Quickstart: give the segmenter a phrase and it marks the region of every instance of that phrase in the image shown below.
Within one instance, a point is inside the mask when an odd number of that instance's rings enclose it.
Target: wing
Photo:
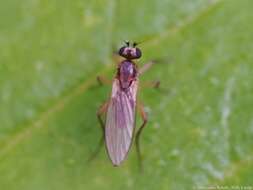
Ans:
[[[131,145],[135,124],[135,119],[136,99],[138,84],[137,80],[132,82],[130,87],[125,91],[121,90],[120,85],[118,79],[115,79],[113,83],[111,99],[109,104],[107,113],[106,117],[105,136],[106,145],[108,153],[113,165],[118,166],[126,157]]]

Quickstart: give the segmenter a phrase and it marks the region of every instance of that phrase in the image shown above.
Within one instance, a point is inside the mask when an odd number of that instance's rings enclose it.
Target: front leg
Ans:
[[[150,69],[153,65],[157,63],[157,61],[151,61],[147,63],[142,66],[139,70],[139,75],[141,75]],[[142,85],[146,87],[158,89],[160,86],[160,81],[158,80],[154,80],[156,81],[146,82]]]
[[[143,65],[139,70],[139,75],[141,75],[147,71],[154,65],[158,63],[160,64],[161,63],[166,63],[166,62],[168,63],[172,63],[172,59],[171,61],[169,57],[165,58],[167,57],[165,57],[161,59],[152,60]]]
[[[141,75],[150,69],[153,65],[157,63],[157,61],[153,61],[155,60],[151,61],[150,61],[142,66],[139,70],[139,75]]]

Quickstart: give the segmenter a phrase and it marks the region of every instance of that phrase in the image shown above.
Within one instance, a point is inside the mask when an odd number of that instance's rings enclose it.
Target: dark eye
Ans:
[[[121,47],[118,52],[120,56],[123,56],[124,49],[127,48],[125,46],[123,47]]]
[[[142,53],[140,49],[138,48],[136,48],[136,54],[135,58],[137,58],[137,59],[141,57],[142,55]]]

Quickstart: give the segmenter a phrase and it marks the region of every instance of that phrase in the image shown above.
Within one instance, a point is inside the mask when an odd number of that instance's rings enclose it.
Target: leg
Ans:
[[[139,73],[141,75],[148,70],[155,64],[156,64],[156,61],[151,61],[147,63],[142,67],[140,68]],[[144,83],[145,88],[146,87],[154,88],[158,89],[160,85],[160,81],[158,80],[155,81]]]
[[[146,125],[147,121],[147,114],[146,114],[142,105],[138,104],[137,106],[140,112],[143,122],[141,126],[137,132],[136,134],[135,141],[136,145],[137,157],[138,157],[140,170],[142,171],[142,160],[140,148],[140,141],[139,143],[141,133],[143,129]]]
[[[171,58],[167,57],[165,57],[161,59],[157,59],[150,61],[142,66],[139,70],[139,75],[141,75],[152,67],[154,64],[159,63],[167,63],[165,62],[170,63],[173,61],[169,60],[169,61],[167,60]]]
[[[158,89],[160,86],[160,81],[159,80],[156,80],[151,82],[146,82],[142,85],[145,87],[153,88]]]
[[[109,101],[108,101],[104,103],[99,109],[97,113],[97,117],[98,119],[103,132],[104,132],[105,126],[104,122],[103,121],[102,116],[105,112],[106,114],[107,108],[108,110]]]
[[[88,160],[88,161],[92,161],[98,154],[100,152],[102,145],[103,147],[104,141],[104,135],[105,125],[103,121],[102,116],[107,110],[109,102],[105,102],[99,109],[97,113],[97,117],[99,121],[100,126],[102,130],[102,134],[103,133],[101,138],[100,139],[99,143],[96,149],[92,154]]]
[[[97,80],[100,85],[106,85],[104,84],[108,85],[111,85],[112,81],[111,81],[105,77],[101,76],[97,76]]]
[[[151,61],[147,63],[139,69],[139,75],[141,75],[148,70],[155,64],[158,62],[155,61]]]

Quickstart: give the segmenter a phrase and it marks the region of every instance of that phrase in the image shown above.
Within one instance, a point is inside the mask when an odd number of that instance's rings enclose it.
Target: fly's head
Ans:
[[[137,45],[137,43],[135,42],[131,45],[130,46],[130,42],[126,41],[124,46],[120,48],[118,54],[119,52],[119,55],[129,60],[134,59],[139,59],[141,57],[142,53],[140,49],[136,47]]]

